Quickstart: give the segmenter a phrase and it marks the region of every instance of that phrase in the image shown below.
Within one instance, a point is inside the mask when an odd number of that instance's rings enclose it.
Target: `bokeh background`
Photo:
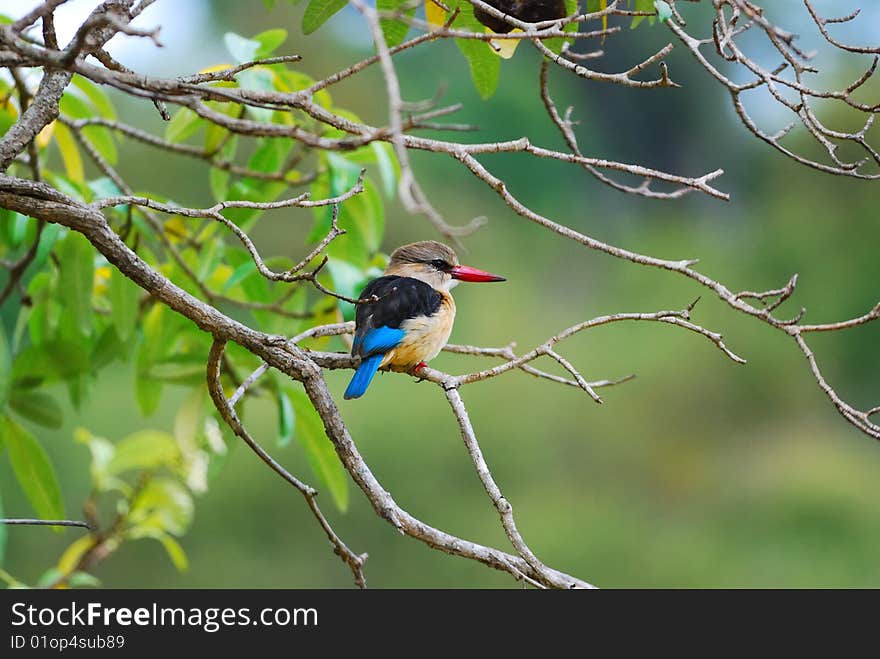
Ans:
[[[499,346],[514,341],[525,350],[577,321],[606,313],[680,308],[702,294],[695,318],[749,360],[746,366],[733,365],[711,343],[678,328],[651,324],[606,326],[570,339],[559,349],[591,379],[637,374],[635,381],[603,392],[607,404],[598,407],[579,391],[515,373],[462,390],[484,452],[529,544],[546,563],[606,587],[880,587],[880,445],[848,425],[819,390],[800,351],[780,333],[732,311],[690,280],[587,251],[513,215],[490,190],[448,159],[414,153],[414,166],[429,196],[448,219],[460,223],[484,214],[490,224],[468,239],[462,261],[509,276],[506,285],[458,287],[454,342]],[[786,311],[807,307],[809,321],[821,322],[861,315],[880,299],[880,188],[877,183],[844,179],[805,169],[753,138],[735,119],[727,95],[680,47],[668,58],[671,74],[684,88],[645,91],[592,84],[554,70],[551,83],[558,106],[574,105],[583,152],[695,176],[721,166],[727,172],[716,184],[733,196],[729,204],[695,194],[667,203],[631,197],[606,188],[577,168],[511,154],[483,159],[520,198],[538,211],[604,241],[663,258],[701,258],[700,269],[735,289],[763,290],[783,285],[794,271],[800,273],[799,289]],[[129,543],[95,571],[108,587],[351,587],[350,573],[332,553],[298,494],[267,470],[250,452],[238,446],[197,503],[195,524],[182,541],[192,565],[179,574],[154,542]],[[413,515],[455,534],[508,549],[498,518],[477,479],[440,389],[399,376],[384,376],[362,400],[341,402],[342,415],[376,476]],[[227,60],[221,37],[227,30],[247,35],[280,25],[291,32],[282,53],[301,53],[303,71],[320,78],[371,52],[364,25],[347,10],[310,38],[299,33],[301,9],[282,2],[270,13],[258,2],[157,1],[140,22],[163,25],[164,50],[142,41],[115,39],[110,50],[138,70],[164,75],[184,74]],[[535,144],[563,147],[537,95],[538,56],[526,46],[503,65],[499,92],[489,101],[480,100],[468,78],[466,63],[452,43],[407,51],[398,61],[405,98],[426,99],[446,84],[445,100],[466,105],[454,120],[479,124],[483,132],[464,139],[506,139],[528,134]],[[373,587],[518,587],[507,575],[429,549],[379,520],[352,483],[352,505],[343,515],[324,502],[335,528],[353,549],[370,554],[365,574]],[[158,415],[143,420],[134,402],[131,364],[103,371],[90,403],[79,414],[67,409],[65,428],[53,433],[34,427],[56,466],[71,514],[88,494],[88,454],[71,436],[76,425],[113,439],[145,426],[169,430],[184,390],[167,389]],[[844,397],[865,408],[880,403],[880,323],[842,333],[810,337],[826,375]],[[182,203],[208,204],[210,195],[204,163],[168,156],[128,143],[119,167],[133,185],[161,191]],[[31,583],[77,535],[34,528],[10,528],[6,570]],[[644,25],[608,39],[602,70],[626,69],[673,38],[664,27]],[[334,89],[335,99],[373,123],[385,122],[382,78],[373,70]],[[257,403],[250,415],[251,428],[292,471],[313,480],[299,446],[274,447],[275,409]],[[423,218],[406,216],[397,202],[388,202],[387,252],[409,240],[437,237]],[[308,223],[262,222],[255,239],[288,255],[301,254]],[[854,41],[878,43],[880,14],[870,0],[818,3],[834,15],[865,7],[860,24],[840,31]],[[803,36],[807,49],[821,46],[798,2],[787,2],[776,17]],[[126,121],[162,131],[151,104],[116,98]],[[846,61],[820,49],[832,83],[854,80],[865,60]],[[30,510],[2,459],[0,479],[7,514]],[[767,99],[754,98],[750,107],[771,133],[788,121]],[[433,365],[454,373],[489,365],[479,358],[442,354]],[[71,31],[92,3],[76,0],[61,9],[57,24]],[[854,127],[854,116],[825,103],[821,108],[843,127]],[[707,25],[705,8],[686,5],[690,26]],[[349,374],[329,372],[328,382],[340,399]],[[15,0],[0,8],[14,14],[31,5]]]

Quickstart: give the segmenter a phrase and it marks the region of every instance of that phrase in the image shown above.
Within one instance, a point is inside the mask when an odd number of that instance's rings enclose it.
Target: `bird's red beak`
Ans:
[[[452,268],[450,273],[453,278],[463,281],[470,282],[491,282],[506,281],[506,278],[484,271],[467,266],[459,265]]]

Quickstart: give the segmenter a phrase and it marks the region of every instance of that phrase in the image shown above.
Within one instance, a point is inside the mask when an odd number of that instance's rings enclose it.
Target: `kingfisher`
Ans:
[[[392,253],[384,275],[369,282],[361,293],[355,316],[356,326],[351,355],[360,356],[362,361],[344,393],[345,400],[363,396],[378,368],[415,373],[438,354],[448,341],[453,325],[456,309],[450,290],[460,281],[475,282],[492,282],[505,281],[504,277],[460,264],[455,252],[444,244],[434,241],[422,241],[401,246]]]

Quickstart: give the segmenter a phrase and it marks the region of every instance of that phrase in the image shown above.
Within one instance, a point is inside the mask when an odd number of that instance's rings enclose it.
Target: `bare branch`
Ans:
[[[53,520],[22,518],[1,518],[0,524],[7,525],[49,526],[56,527],[77,527],[87,529],[91,528],[87,522],[75,520]]]
[[[812,57],[795,46],[796,35],[770,23],[757,5],[747,0],[716,0],[712,38],[700,40],[691,36],[674,20],[666,21],[667,26],[685,45],[701,65],[730,93],[734,108],[742,122],[750,132],[788,157],[804,165],[827,173],[869,180],[880,179],[880,173],[863,170],[868,161],[880,166],[880,153],[867,142],[866,134],[873,121],[874,114],[880,110],[880,102],[872,105],[855,101],[852,94],[872,77],[877,67],[876,56],[863,75],[843,90],[826,90],[808,86],[804,80],[804,73],[817,73],[819,69],[807,63]],[[794,114],[810,135],[827,152],[830,163],[800,155],[782,143],[794,124],[774,134],[763,131],[749,114],[742,100],[743,93],[758,89],[765,89],[773,100]],[[813,109],[813,104],[818,98],[838,101],[867,115],[862,129],[850,132],[831,129],[821,122]],[[782,64],[772,71],[762,67],[739,47],[736,37],[753,27],[760,29],[770,44],[782,58]],[[743,84],[736,83],[711,63],[701,49],[711,43],[722,58],[738,65],[754,78]],[[867,157],[849,162],[841,161],[837,155],[838,145],[842,142],[854,143],[867,153]],[[849,49],[829,39],[823,23],[816,14],[809,1],[805,0],[805,5],[825,38],[833,45],[843,50]],[[783,88],[797,93],[798,101],[792,102],[783,92]],[[743,27],[736,27],[741,14],[750,20]],[[868,48],[850,52],[877,53],[874,49]],[[730,9],[730,17],[725,12],[725,8]],[[788,70],[792,77],[784,76]]]
[[[848,15],[834,19],[829,19],[820,17],[814,8],[810,0],[804,0],[804,4],[822,35],[829,43],[838,48],[849,52],[867,54],[880,54],[880,46],[870,47],[847,45],[835,40],[829,33],[826,27],[827,23],[841,23],[850,21],[856,18],[861,11],[858,9]]]
[[[321,376],[320,368],[308,354],[295,346],[280,344],[277,338],[256,331],[226,316],[213,307],[197,299],[154,270],[121,241],[98,210],[75,200],[46,185],[0,174],[0,205],[44,220],[58,223],[84,234],[108,261],[165,305],[191,320],[219,341],[234,341],[291,377],[302,382],[345,468],[370,501],[376,512],[403,533],[446,553],[470,559],[510,574],[520,580],[541,581],[542,577],[522,558],[454,536],[432,527],[417,519],[398,506],[391,496],[375,478],[357,449]],[[591,587],[585,582],[547,567],[546,573],[569,587]]]
[[[66,0],[47,0],[42,3],[13,23],[11,28],[16,32],[22,32],[36,22],[36,21],[51,15],[57,7],[68,1]]]
[[[181,83],[192,84],[200,84],[208,82],[222,81],[235,82],[237,74],[254,67],[301,61],[302,57],[299,55],[288,55],[254,60],[243,63],[236,66],[221,70],[180,77],[178,79]]]
[[[494,479],[484,458],[459,391],[455,388],[447,388],[445,394],[458,423],[462,439],[477,471],[478,476],[500,517],[505,533],[519,555],[532,569],[537,576],[532,578],[539,584],[559,588],[570,588],[574,585],[571,580],[549,569],[540,561],[526,544],[516,526],[512,507],[502,494]]]
[[[338,205],[363,191],[363,170],[358,180],[351,189],[336,197],[320,200],[311,200],[307,192],[296,197],[274,202],[258,202],[233,200],[219,202],[208,209],[192,209],[162,203],[148,198],[128,195],[101,199],[91,205],[97,209],[132,204],[184,217],[212,219],[226,226],[239,240],[245,247],[251,256],[260,274],[271,281],[291,282],[309,280],[318,285],[315,278],[320,267],[312,273],[303,274],[299,272],[322,251],[326,248],[331,241],[345,232],[337,226]],[[331,230],[315,249],[298,264],[283,272],[276,272],[267,267],[253,242],[241,228],[223,215],[221,211],[230,208],[244,208],[262,210],[280,209],[293,207],[308,208],[328,205],[334,206]]]
[[[362,566],[367,558],[366,554],[358,555],[351,551],[333,530],[317,503],[316,499],[318,492],[295,477],[269,455],[247,432],[230,403],[226,400],[221,383],[220,366],[226,341],[221,339],[215,339],[210,352],[207,368],[208,389],[215,406],[223,419],[238,436],[256,453],[259,458],[303,495],[309,507],[332,544],[334,551],[351,569],[356,585],[362,589],[367,588]]]
[[[299,61],[298,55],[250,61],[224,70],[166,79],[142,75],[115,61],[102,47],[115,33],[157,40],[158,31],[133,28],[129,22],[153,1],[114,0],[97,6],[65,49],[59,51],[51,14],[64,0],[47,0],[13,25],[0,26],[0,62],[7,67],[42,67],[44,78],[33,93],[12,70],[23,112],[0,141],[0,172],[15,162],[27,165],[34,182],[0,174],[0,206],[38,219],[37,239],[19,259],[0,262],[10,273],[0,304],[13,290],[36,252],[43,224],[52,221],[84,234],[109,262],[144,289],[153,301],[169,306],[214,337],[208,361],[208,386],[215,405],[226,422],[270,468],[301,492],[336,552],[362,587],[364,555],[356,555],[339,539],[317,506],[314,490],[284,469],[249,435],[234,408],[270,367],[302,383],[342,463],[379,515],[401,532],[444,552],[478,561],[537,587],[591,587],[589,583],[551,569],[536,557],[517,530],[512,509],[492,476],[459,391],[462,386],[519,369],[535,377],[578,388],[600,403],[596,390],[632,379],[591,381],[557,350],[558,343],[587,329],[622,321],[648,321],[675,325],[704,337],[736,364],[746,361],[726,346],[721,335],[691,321],[692,304],[681,310],[603,315],[569,327],[522,356],[514,353],[514,343],[502,348],[447,346],[447,352],[502,359],[493,367],[456,376],[425,367],[417,375],[442,387],[476,471],[499,516],[516,555],[454,537],[407,514],[378,482],[356,448],[323,379],[323,369],[357,368],[359,359],[348,354],[310,351],[299,346],[306,339],[352,333],[352,322],[311,327],[290,339],[260,333],[222,314],[215,306],[222,301],[285,315],[303,315],[285,309],[284,303],[307,282],[321,293],[356,304],[366,302],[334,293],[319,281],[329,244],[344,233],[337,223],[339,205],[363,190],[363,172],[354,188],[331,199],[313,200],[304,194],[273,202],[225,201],[208,208],[184,208],[136,194],[82,131],[97,124],[166,152],[200,158],[212,167],[238,175],[291,184],[309,182],[315,173],[290,181],[292,162],[274,172],[255,172],[221,156],[220,151],[173,143],[124,123],[95,118],[64,121],[96,167],[116,184],[122,194],[84,205],[40,181],[40,159],[33,138],[59,116],[58,102],[74,73],[132,96],[150,100],[168,120],[167,104],[183,107],[232,135],[296,141],[298,155],[314,150],[347,152],[380,141],[391,145],[401,169],[400,198],[407,212],[424,215],[440,234],[454,240],[478,227],[483,217],[461,227],[449,226],[419,185],[409,156],[415,151],[449,156],[492,190],[517,215],[581,245],[625,261],[677,273],[712,291],[733,311],[754,317],[791,338],[806,358],[812,377],[846,420],[871,437],[880,438],[880,427],[870,420],[880,407],[863,412],[846,402],[828,383],[805,337],[807,333],[844,330],[880,319],[880,304],[862,316],[838,322],[802,325],[803,312],[787,320],[773,314],[795,294],[797,274],[781,287],[764,291],[734,290],[694,269],[697,259],[665,260],[600,241],[544,216],[521,202],[501,179],[481,162],[483,154],[517,154],[535,164],[537,158],[573,164],[615,190],[656,199],[675,199],[695,191],[726,201],[730,196],[713,186],[721,168],[694,178],[582,154],[569,108],[560,114],[549,93],[548,72],[551,65],[586,80],[637,88],[676,87],[664,63],[674,44],[631,58],[638,63],[617,74],[597,71],[583,64],[602,56],[602,50],[575,54],[567,44],[557,55],[542,40],[562,36],[572,43],[619,34],[619,26],[589,31],[589,23],[615,16],[653,15],[621,9],[614,0],[604,10],[535,23],[522,23],[480,0],[469,0],[473,5],[521,30],[504,35],[453,28],[458,9],[438,28],[396,12],[381,12],[362,0],[351,0],[370,28],[377,53],[304,89],[287,93],[228,85],[244,70]],[[751,133],[799,163],[829,173],[868,180],[880,178],[880,152],[867,139],[880,105],[863,102],[855,94],[867,88],[878,67],[878,47],[846,45],[832,38],[826,25],[854,20],[858,12],[835,19],[820,17],[809,0],[803,2],[826,46],[857,55],[875,55],[862,74],[843,89],[821,89],[806,83],[819,70],[792,32],[772,23],[758,5],[749,0],[713,0],[713,23],[709,36],[699,39],[688,34],[674,1],[668,27],[685,49],[730,95],[738,116]],[[534,145],[528,137],[470,142],[426,138],[413,133],[426,129],[455,133],[476,129],[472,125],[434,122],[461,109],[460,103],[438,108],[440,97],[407,103],[393,58],[400,52],[450,38],[493,42],[497,38],[527,40],[543,55],[539,89],[546,112],[565,140],[567,152]],[[272,303],[232,300],[210,290],[185,261],[158,213],[219,222],[245,246],[261,276],[276,282],[301,282]],[[331,226],[324,238],[290,269],[277,272],[267,266],[248,234],[223,214],[226,209],[272,210],[332,206]],[[143,215],[170,257],[195,284],[204,301],[189,294],[140,259],[111,228],[100,210],[125,204]],[[382,71],[388,125],[369,125],[317,103],[315,94],[376,64]],[[220,381],[226,342],[235,342],[263,361],[227,401]],[[742,95],[760,90],[795,116],[789,127],[776,132],[762,130],[746,111]],[[858,130],[846,131],[826,126],[813,108],[817,101],[830,101],[863,114]],[[398,18],[427,32],[392,48],[386,43],[379,18]],[[795,125],[802,125],[822,151],[818,160],[801,155],[784,143]],[[756,35],[781,61],[774,69],[759,65],[741,36]],[[248,107],[292,114],[294,120],[286,124],[265,122]],[[567,375],[555,375],[534,366],[539,358],[555,361]],[[43,44],[21,32],[42,18]],[[856,145],[861,157],[849,161],[838,153],[842,144]],[[737,83],[721,69],[730,65],[747,74],[747,82]],[[235,104],[241,112],[226,114],[217,104]],[[565,27],[583,23],[587,31],[567,32]],[[656,66],[659,72],[650,80],[638,79]],[[717,66],[710,61],[711,49],[722,62]]]

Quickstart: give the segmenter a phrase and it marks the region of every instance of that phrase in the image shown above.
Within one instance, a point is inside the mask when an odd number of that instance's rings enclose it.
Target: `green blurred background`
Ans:
[[[508,284],[456,288],[459,313],[452,342],[529,349],[566,326],[605,313],[681,308],[701,294],[694,320],[718,332],[749,364],[738,367],[702,338],[672,326],[621,324],[597,329],[565,342],[559,349],[591,380],[637,373],[636,380],[602,393],[607,403],[598,407],[581,392],[516,373],[462,389],[483,450],[529,544],[546,563],[605,587],[880,587],[880,446],[845,423],[818,388],[801,353],[785,335],[733,311],[691,281],[585,250],[517,217],[489,190],[449,159],[417,153],[413,164],[431,200],[456,224],[484,214],[490,225],[467,239],[463,262],[508,276]],[[730,204],[695,194],[666,203],[613,192],[577,168],[515,154],[482,158],[524,202],[546,215],[604,241],[662,258],[701,258],[700,269],[735,290],[776,288],[800,272],[799,289],[785,311],[808,307],[807,321],[823,322],[861,315],[880,299],[880,190],[877,183],[832,177],[797,165],[749,135],[734,117],[727,94],[679,47],[668,60],[672,76],[684,89],[643,91],[592,84],[554,70],[550,84],[559,106],[575,105],[582,150],[590,154],[696,176],[721,166],[727,172],[716,184],[733,195]],[[156,542],[129,543],[94,572],[108,587],[351,587],[350,573],[332,553],[300,496],[239,446],[197,502],[195,524],[182,541],[192,565],[179,574]],[[377,477],[403,507],[426,522],[463,537],[509,550],[495,513],[474,472],[440,389],[400,376],[379,377],[364,400],[340,401],[349,372],[326,374],[352,435]],[[163,23],[164,49],[114,40],[119,57],[137,69],[165,75],[184,74],[226,60],[221,35],[230,30],[246,35],[280,25],[292,33],[282,53],[301,53],[305,72],[319,78],[371,52],[358,15],[347,11],[310,38],[298,34],[300,9],[282,2],[270,13],[257,2],[156,2],[141,23]],[[539,57],[525,45],[503,66],[499,91],[489,102],[480,100],[468,79],[465,61],[451,42],[409,51],[397,60],[406,100],[429,98],[446,83],[445,102],[466,104],[454,120],[479,124],[483,132],[462,139],[491,140],[529,136],[535,144],[563,147],[536,94]],[[336,529],[354,551],[370,553],[365,572],[372,587],[518,587],[510,576],[437,552],[398,534],[375,514],[352,483],[352,505],[344,515],[324,503]],[[134,402],[131,365],[103,371],[90,403],[55,433],[33,426],[57,468],[69,512],[74,515],[89,490],[87,449],[71,440],[76,425],[113,439],[145,426],[169,430],[185,389],[167,389],[159,414],[143,420]],[[810,338],[829,380],[845,398],[864,408],[880,403],[880,325]],[[166,156],[127,142],[120,169],[135,187],[150,187],[191,206],[211,202],[204,163]],[[31,583],[77,535],[36,528],[10,528],[5,569]],[[663,27],[646,25],[607,39],[602,70],[628,69],[674,37]],[[369,122],[385,122],[382,80],[377,69],[333,89],[334,98]],[[275,407],[257,402],[250,410],[251,429],[290,470],[312,480],[299,446],[277,449]],[[280,215],[262,222],[254,239],[282,253],[301,255],[308,222],[297,228]],[[437,238],[426,221],[389,202],[386,251],[414,239]],[[161,131],[151,104],[115,97],[126,121]],[[30,514],[4,459],[0,471],[6,514]],[[451,372],[471,371],[494,362],[443,353],[432,365]],[[799,3],[786,3],[792,16],[776,16],[816,46]],[[828,61],[829,80],[851,81],[865,62]],[[853,40],[877,43],[878,8],[870,8]],[[774,131],[788,121],[769,104],[755,98],[754,113]],[[692,31],[707,23],[705,8],[687,6]],[[856,118],[824,104],[842,127],[853,127]],[[868,0],[831,11],[845,13]]]

